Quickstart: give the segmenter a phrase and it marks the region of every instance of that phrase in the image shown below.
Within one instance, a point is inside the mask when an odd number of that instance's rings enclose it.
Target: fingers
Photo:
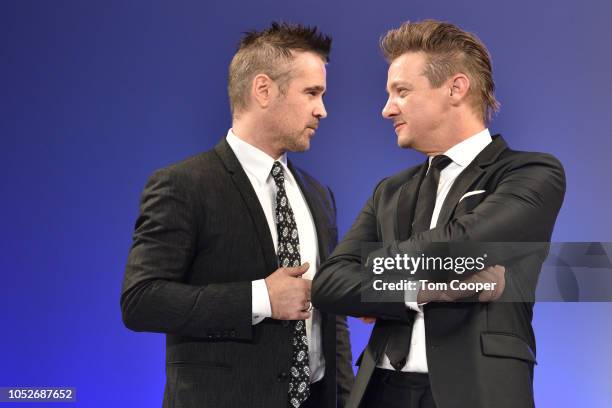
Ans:
[[[488,282],[492,282],[496,280],[497,274],[496,270],[492,267],[488,267],[488,268],[482,270],[472,276],[474,280],[472,281],[477,282],[481,282],[483,283]]]
[[[311,300],[311,294],[312,282],[309,280],[304,279],[303,281],[304,281],[306,291],[306,295],[307,299]]]
[[[505,274],[506,270],[504,266],[497,265],[486,268],[462,280],[461,283],[476,284],[471,286],[465,286],[465,289],[455,288],[443,290],[420,290],[417,299],[421,303],[425,303],[431,301],[452,302],[478,295],[478,300],[482,302],[488,302],[498,300],[502,295],[505,288]],[[492,288],[485,290],[481,288]],[[366,322],[363,318],[359,318],[363,321]]]
[[[304,274],[309,268],[309,264],[310,263],[306,262],[305,263],[297,267],[295,267],[279,268],[283,271],[289,276],[298,277]]]
[[[482,290],[478,295],[478,300],[481,302],[489,302],[493,300],[494,300],[494,291],[486,290]]]
[[[268,292],[272,309],[272,318],[282,320],[300,320],[309,318],[311,315],[312,305],[310,301],[311,297],[312,280],[301,278],[301,276],[310,268],[307,262],[297,267],[279,268],[266,279],[268,286]]]
[[[311,295],[312,281],[308,279],[300,279],[293,282],[291,283],[296,286],[296,290],[298,290],[303,296],[299,298],[301,299],[307,299],[308,301],[311,299]]]
[[[303,311],[310,312],[313,308],[313,306],[310,300],[311,299],[307,299],[300,304],[302,305],[300,310]]]
[[[505,286],[505,267],[499,265],[495,265],[477,273],[474,277],[476,277],[478,281],[485,283],[493,283],[493,289],[481,291],[478,296],[479,301],[484,302],[490,302],[499,299],[503,293]]]
[[[500,265],[496,265],[492,267],[492,268],[499,273],[504,274],[505,274],[505,267]]]
[[[505,287],[505,268],[502,266],[497,266],[497,265],[494,267],[498,269],[496,269],[497,277],[497,284],[495,287],[494,299],[498,299],[503,294]]]
[[[311,317],[312,312],[310,311],[296,311],[292,313],[289,313],[278,319],[281,320],[305,320]]]
[[[307,311],[300,311],[302,312],[298,312],[295,318],[289,320],[305,320],[311,317],[311,312]]]

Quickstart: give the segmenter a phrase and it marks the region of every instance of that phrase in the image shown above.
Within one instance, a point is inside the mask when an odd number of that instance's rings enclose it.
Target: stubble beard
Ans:
[[[301,132],[297,132],[292,134],[285,137],[285,150],[291,152],[303,152],[309,150],[310,146],[310,140],[309,136],[307,136],[305,132],[307,130],[302,130]]]

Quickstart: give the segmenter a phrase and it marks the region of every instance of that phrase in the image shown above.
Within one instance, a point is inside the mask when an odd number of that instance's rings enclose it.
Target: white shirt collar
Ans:
[[[261,150],[243,140],[233,132],[233,129],[229,128],[226,139],[244,170],[253,175],[260,185],[265,184],[270,174],[273,165],[276,160]],[[285,153],[277,160],[282,164],[286,181],[293,182],[293,177],[287,166],[287,158]]]
[[[488,144],[492,142],[492,138],[487,127],[484,130],[466,139],[447,150],[444,154],[451,159],[457,164],[462,167],[468,166],[475,158]]]

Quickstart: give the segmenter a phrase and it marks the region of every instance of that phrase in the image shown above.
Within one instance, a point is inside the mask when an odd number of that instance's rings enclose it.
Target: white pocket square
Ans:
[[[487,191],[485,190],[474,190],[476,191],[471,191],[466,193],[460,198],[459,202],[460,202],[465,198],[474,195],[481,194]]]

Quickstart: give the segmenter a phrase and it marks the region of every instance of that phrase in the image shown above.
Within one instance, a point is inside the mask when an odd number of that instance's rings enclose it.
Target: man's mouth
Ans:
[[[396,130],[400,127],[406,124],[404,123],[406,122],[397,122],[399,123],[394,123],[394,129]]]

